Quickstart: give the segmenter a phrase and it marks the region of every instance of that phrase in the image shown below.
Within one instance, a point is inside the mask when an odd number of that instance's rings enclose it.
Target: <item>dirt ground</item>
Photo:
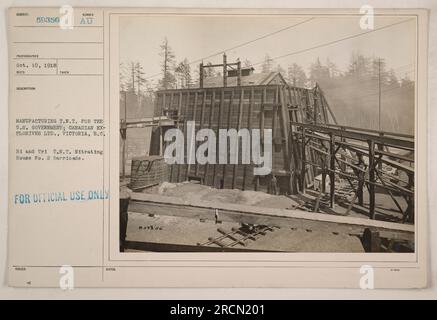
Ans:
[[[222,222],[218,225],[211,221],[202,221],[188,217],[181,217],[176,215],[160,216],[151,216],[139,213],[129,212],[129,218],[127,234],[127,240],[141,243],[197,246],[197,244],[207,243],[210,238],[220,237],[219,228],[229,230],[242,227],[238,222]],[[311,206],[315,201],[306,199],[305,209],[302,205],[305,200],[298,196],[273,195],[262,192],[252,191],[244,191],[237,189],[217,189],[197,183],[190,182],[174,183],[165,182],[161,184],[143,191],[144,192],[179,198],[188,202],[205,201],[253,206],[266,208],[289,209],[297,209],[312,211]],[[249,241],[244,248],[249,250],[299,252],[364,252],[361,241],[357,236],[295,228],[277,228],[253,242]],[[389,194],[377,193],[376,198],[377,210],[377,219],[389,221],[399,221],[401,216]],[[348,215],[354,217],[369,218],[366,213],[369,199],[367,189],[364,193],[364,207],[354,206]],[[335,208],[324,213],[344,215],[348,204],[348,199],[342,199],[346,202],[340,205],[340,196],[336,201]],[[318,191],[306,190],[311,196],[317,196]],[[398,197],[397,201],[401,204],[403,199]],[[329,205],[324,198],[325,206]],[[206,246],[216,246],[214,243]]]
[[[300,203],[286,196],[278,195],[271,195],[263,192],[251,191],[244,191],[236,189],[217,189],[207,186],[199,184],[186,182],[176,184],[172,183],[164,182],[156,190],[158,194],[168,196],[177,197],[189,201],[201,200],[210,201],[222,202],[234,204],[240,204],[247,205],[270,208],[279,208],[290,209],[296,207]]]

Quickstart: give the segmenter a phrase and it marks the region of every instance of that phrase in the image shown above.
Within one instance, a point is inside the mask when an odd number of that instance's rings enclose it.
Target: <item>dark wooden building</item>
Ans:
[[[312,184],[315,173],[312,167],[302,166],[302,153],[301,142],[293,141],[292,126],[290,122],[317,124],[332,122],[333,116],[319,86],[309,89],[290,86],[279,72],[261,73],[254,73],[252,68],[240,68],[227,71],[226,77],[206,77],[200,81],[202,87],[192,88],[161,90],[156,93],[155,116],[166,116],[174,121],[174,126],[185,132],[188,121],[195,121],[197,131],[203,128],[213,129],[218,137],[218,129],[272,129],[273,142],[272,155],[272,174],[264,176],[253,176],[253,164],[246,165],[222,164],[191,165],[183,164],[170,166],[169,182],[179,182],[189,180],[197,180],[204,184],[219,188],[235,188],[245,190],[255,190],[271,192],[272,184],[276,186],[274,192],[284,194],[297,192],[297,187],[302,181],[302,169],[305,173],[305,185]],[[151,154],[162,152],[162,148],[158,146],[167,127],[160,126],[153,131],[152,139]],[[311,150],[305,150],[307,160],[315,157]]]

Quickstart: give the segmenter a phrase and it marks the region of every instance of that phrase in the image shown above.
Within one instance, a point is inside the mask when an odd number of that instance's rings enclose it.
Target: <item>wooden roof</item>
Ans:
[[[256,73],[241,77],[241,86],[264,85],[272,85],[285,84],[286,82],[283,77],[279,72],[270,72],[266,73]],[[214,77],[205,77],[204,80],[203,87],[206,88],[223,87],[223,76],[216,76]],[[237,77],[227,77],[227,86],[230,87],[237,86]]]

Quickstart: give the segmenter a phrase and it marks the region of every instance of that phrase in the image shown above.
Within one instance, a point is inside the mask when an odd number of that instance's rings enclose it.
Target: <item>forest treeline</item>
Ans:
[[[415,73],[413,64],[389,68],[386,61],[378,57],[369,57],[359,53],[353,53],[345,70],[341,70],[332,60],[321,61],[318,57],[307,70],[295,62],[287,65],[277,64],[267,53],[262,63],[253,64],[247,60],[241,61],[244,67],[255,67],[255,73],[279,71],[290,85],[300,87],[313,88],[317,82],[322,89],[331,108],[334,113],[339,124],[364,128],[413,134],[414,130],[414,109],[415,85],[413,80]],[[154,92],[159,89],[182,88],[198,87],[199,72],[198,63],[192,63],[186,58],[177,61],[176,55],[166,39],[164,39],[159,49],[159,54],[161,58],[161,73],[156,75],[146,75],[140,62],[125,62],[120,64],[120,90],[137,96],[140,102],[138,106],[129,108],[136,109],[139,117],[144,115],[143,109],[153,105]],[[208,67],[212,62],[206,62],[204,70],[204,77],[221,76],[220,70]]]

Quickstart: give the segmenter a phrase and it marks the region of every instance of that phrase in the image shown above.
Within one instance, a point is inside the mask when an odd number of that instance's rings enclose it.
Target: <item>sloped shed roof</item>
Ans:
[[[241,86],[264,85],[269,85],[286,84],[285,80],[279,72],[270,72],[268,73],[256,73],[241,77]],[[203,88],[223,87],[223,76],[216,76],[214,77],[208,77],[204,78],[203,83]],[[230,87],[237,86],[237,77],[227,77],[227,86]]]

